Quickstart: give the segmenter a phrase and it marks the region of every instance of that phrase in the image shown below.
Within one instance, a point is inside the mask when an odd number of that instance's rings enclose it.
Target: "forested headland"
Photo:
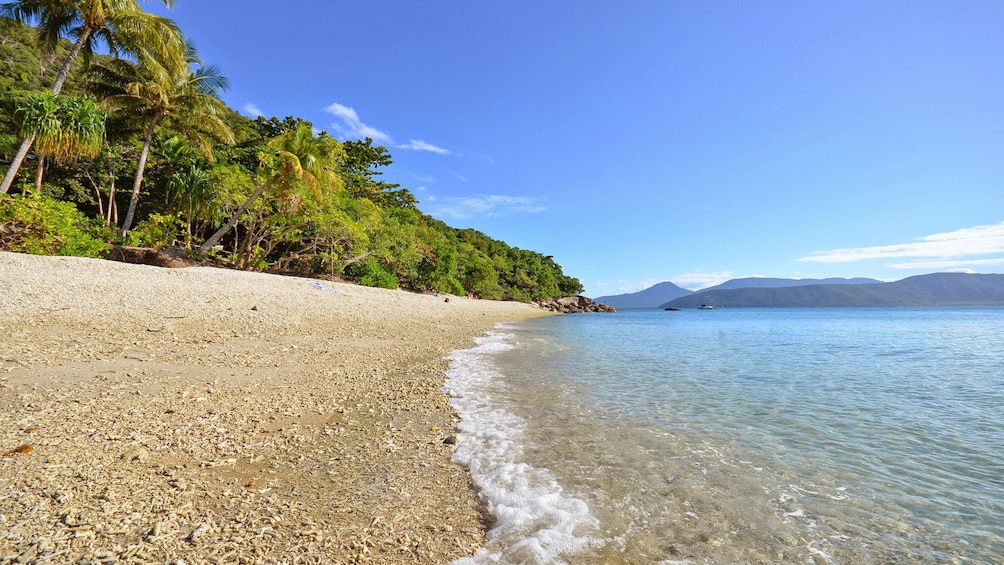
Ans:
[[[474,295],[482,298],[530,301],[579,294],[583,287],[549,256],[511,246],[476,230],[454,228],[421,212],[411,190],[383,178],[381,169],[393,163],[391,152],[368,139],[339,141],[298,117],[250,119],[227,107],[220,97],[229,84],[222,70],[204,61],[173,21],[144,12],[135,0],[114,3],[102,0],[66,3],[23,0],[0,5],[0,174],[0,249],[28,253],[101,257],[113,244],[158,248],[181,246],[192,257],[239,269],[343,279],[370,286]]]

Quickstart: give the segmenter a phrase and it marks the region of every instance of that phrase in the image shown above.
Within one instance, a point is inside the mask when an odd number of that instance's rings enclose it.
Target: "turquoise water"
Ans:
[[[553,317],[502,327],[472,349],[455,352],[447,386],[462,419],[457,460],[469,466],[495,523],[486,546],[468,563],[1004,563],[1004,308],[919,309],[746,309],[674,312],[644,311]]]

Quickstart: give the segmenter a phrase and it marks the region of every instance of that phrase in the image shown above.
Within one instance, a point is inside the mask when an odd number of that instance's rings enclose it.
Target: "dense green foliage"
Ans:
[[[109,247],[105,240],[111,235],[100,221],[89,219],[70,202],[56,200],[45,196],[17,196],[0,199],[0,248],[18,252],[45,255],[55,255],[97,257]]]
[[[340,142],[324,133],[317,134],[309,122],[294,117],[249,119],[226,107],[218,98],[227,81],[216,67],[202,65],[190,45],[178,56],[188,63],[181,71],[167,58],[165,45],[154,45],[146,55],[115,59],[96,55],[73,62],[61,94],[40,94],[53,87],[54,75],[70,51],[69,40],[40,44],[37,29],[0,17],[0,174],[11,160],[26,134],[56,133],[33,146],[8,196],[0,200],[0,248],[29,252],[96,255],[108,243],[162,247],[178,245],[235,268],[344,278],[370,286],[474,295],[482,298],[526,301],[578,294],[583,288],[577,279],[567,276],[551,257],[510,246],[475,230],[453,228],[420,212],[413,192],[383,178],[381,169],[393,163],[389,150],[368,140]],[[76,108],[81,121],[43,130],[47,109]],[[93,143],[93,132],[101,132],[97,148]]]

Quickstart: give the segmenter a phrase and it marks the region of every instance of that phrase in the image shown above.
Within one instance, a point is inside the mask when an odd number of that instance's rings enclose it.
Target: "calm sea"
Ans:
[[[486,545],[469,563],[1004,563],[1004,308],[817,309],[753,309],[627,312],[549,317],[501,327],[471,349],[454,352],[446,386],[462,419],[456,460],[468,465],[494,523]]]

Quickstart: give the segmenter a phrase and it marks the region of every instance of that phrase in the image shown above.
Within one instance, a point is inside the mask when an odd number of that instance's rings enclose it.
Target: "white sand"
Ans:
[[[223,558],[226,562],[441,563],[470,553],[484,542],[483,520],[465,470],[450,462],[451,449],[443,440],[454,431],[455,417],[442,390],[446,355],[501,322],[546,314],[526,305],[374,289],[339,283],[206,268],[169,269],[86,259],[0,253],[0,453],[13,451],[0,459],[0,561],[97,562],[132,559],[138,562],[193,563]]]

